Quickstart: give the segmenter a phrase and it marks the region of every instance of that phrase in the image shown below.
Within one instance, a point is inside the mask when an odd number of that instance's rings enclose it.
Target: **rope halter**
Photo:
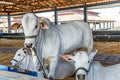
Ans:
[[[77,68],[76,72],[75,70],[76,74],[79,70],[82,70],[86,72],[87,74],[89,70],[87,70],[87,69],[83,67],[78,67],[80,68]]]
[[[33,35],[31,36],[25,36],[25,39],[34,38],[38,37],[36,36],[38,35]]]

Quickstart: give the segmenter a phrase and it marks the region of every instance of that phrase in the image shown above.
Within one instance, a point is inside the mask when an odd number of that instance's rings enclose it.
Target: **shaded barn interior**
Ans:
[[[61,10],[67,8],[71,8],[78,7],[82,6],[81,7],[85,6],[89,7],[90,6],[104,4],[102,3],[107,4],[116,3],[120,1],[118,0],[1,0],[0,3],[0,14],[3,15],[10,15],[23,14],[27,12],[37,12],[48,11],[58,9],[56,10]]]

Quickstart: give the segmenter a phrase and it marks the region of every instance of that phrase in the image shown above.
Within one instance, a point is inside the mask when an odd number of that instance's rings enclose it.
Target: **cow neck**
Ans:
[[[36,36],[35,46],[37,53],[40,53],[38,54],[40,59],[42,60],[42,52],[43,40],[43,32],[40,28],[40,30],[37,37]]]

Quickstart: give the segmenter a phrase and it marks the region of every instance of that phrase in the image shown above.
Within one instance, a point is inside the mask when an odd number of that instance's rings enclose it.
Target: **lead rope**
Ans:
[[[41,69],[42,67],[44,77],[47,78],[47,75],[43,66],[41,60],[40,62],[40,58],[39,58],[35,48],[32,48],[32,49],[34,52],[37,58],[39,63],[40,63]]]

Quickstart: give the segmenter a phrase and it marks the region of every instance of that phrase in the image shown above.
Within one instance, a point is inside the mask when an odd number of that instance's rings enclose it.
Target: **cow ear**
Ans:
[[[42,22],[44,21],[40,22],[40,25],[42,29],[49,29],[48,24],[47,26],[46,22]]]
[[[98,50],[94,50],[96,51],[93,51],[88,54],[91,61],[92,61]]]
[[[11,30],[16,30],[22,28],[22,27],[21,23],[15,23],[8,29]]]
[[[61,58],[68,62],[72,62],[73,61],[72,56],[73,55],[68,55],[62,54],[64,55],[60,55]]]

